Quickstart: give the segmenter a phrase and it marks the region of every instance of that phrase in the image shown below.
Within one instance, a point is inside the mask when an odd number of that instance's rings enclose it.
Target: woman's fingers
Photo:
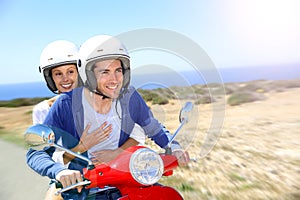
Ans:
[[[104,129],[107,125],[108,124],[106,120],[99,128],[102,129]]]
[[[99,143],[103,141],[109,137],[109,135],[112,131],[112,125],[107,123],[108,122],[104,122],[101,126],[89,134],[88,131],[91,127],[91,124],[88,124],[85,129],[80,139],[81,141],[81,142],[87,150]]]
[[[111,132],[112,130],[112,125],[111,124],[107,126],[103,129],[101,131],[100,129],[99,135],[103,137],[100,138],[107,138]]]
[[[81,137],[85,137],[87,135],[89,128],[90,130],[91,125],[92,124],[88,123],[83,132]]]

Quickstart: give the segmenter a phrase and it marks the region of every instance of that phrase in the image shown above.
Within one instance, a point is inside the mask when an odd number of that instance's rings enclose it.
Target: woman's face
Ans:
[[[123,71],[121,63],[121,62],[122,61],[113,59],[114,60],[106,60],[97,62],[93,70],[94,73],[97,81],[97,87],[98,91],[111,98],[118,98],[119,95],[122,88],[123,80]]]
[[[51,70],[52,77],[55,84],[59,92],[67,92],[77,87],[78,83],[78,72],[76,68],[76,65],[72,64],[66,64],[68,65],[63,65],[55,68]]]

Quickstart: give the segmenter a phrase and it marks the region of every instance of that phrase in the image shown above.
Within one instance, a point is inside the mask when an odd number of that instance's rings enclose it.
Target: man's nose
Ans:
[[[112,73],[110,76],[110,80],[112,81],[116,81],[117,79],[117,74],[116,73]]]

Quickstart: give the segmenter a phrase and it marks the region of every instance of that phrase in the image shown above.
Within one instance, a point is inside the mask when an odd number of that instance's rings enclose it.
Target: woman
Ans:
[[[40,57],[40,62],[39,71],[42,73],[45,80],[48,88],[55,94],[59,94],[70,91],[74,88],[83,84],[79,76],[78,71],[77,65],[78,55],[78,47],[74,43],[64,40],[58,40],[48,44],[43,50]],[[34,106],[32,116],[33,124],[42,124],[44,121],[52,105],[58,97],[60,95],[57,95],[50,99],[45,100]],[[45,199],[48,200],[62,199],[62,196],[55,196],[54,193],[56,189],[55,184],[51,184],[46,194]],[[54,161],[63,163],[63,156],[62,156],[64,152],[60,151],[55,151],[52,157]]]
[[[48,87],[53,93],[58,94],[69,91],[78,86],[83,84],[80,78],[79,78],[77,66],[78,52],[78,47],[71,42],[64,40],[58,40],[48,44],[41,53],[39,70],[43,75],[45,80]],[[32,120],[33,118],[33,124],[42,124],[47,115],[50,108],[58,96],[56,96],[48,100],[45,100],[36,105],[33,109]]]

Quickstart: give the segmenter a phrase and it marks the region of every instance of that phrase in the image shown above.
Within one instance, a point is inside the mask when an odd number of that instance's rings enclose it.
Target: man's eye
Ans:
[[[109,72],[103,71],[95,71],[95,75],[100,76],[105,75]]]

